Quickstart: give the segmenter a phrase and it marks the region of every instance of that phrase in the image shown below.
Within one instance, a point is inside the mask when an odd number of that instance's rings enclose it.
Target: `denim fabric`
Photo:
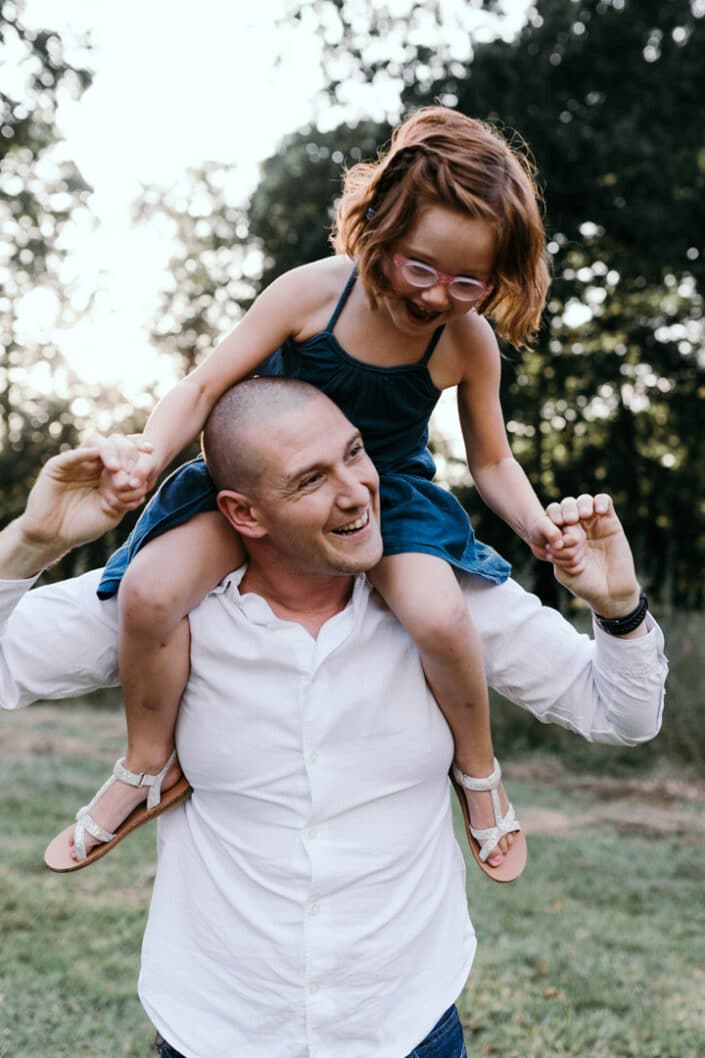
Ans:
[[[456,1007],[452,1006],[443,1014],[441,1018],[431,1031],[406,1058],[468,1058],[464,1044],[462,1029]],[[165,1041],[161,1043],[160,1058],[184,1058]]]
[[[160,1051],[160,1058],[183,1058],[183,1056],[175,1050],[165,1041],[160,1044],[157,1040],[156,1046],[161,1048]]]
[[[464,1043],[462,1028],[456,1007],[452,1005],[444,1014],[428,1035],[420,1042],[407,1058],[468,1058]]]

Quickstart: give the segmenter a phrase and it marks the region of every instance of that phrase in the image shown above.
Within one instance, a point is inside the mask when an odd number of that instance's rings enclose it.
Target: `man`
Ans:
[[[380,558],[377,477],[355,429],[322,394],[301,383],[255,378],[228,391],[210,417],[204,440],[222,511],[246,543],[249,565],[231,575],[191,613],[191,676],[181,707],[177,737],[178,756],[194,790],[191,801],[160,819],[158,868],[142,956],[139,996],[164,1040],[163,1058],[272,1058],[457,1057],[465,1053],[454,1001],[470,972],[476,942],[466,907],[463,859],[452,835],[447,775],[453,751],[449,730],[427,688],[413,642],[359,574]],[[496,587],[469,577],[464,587],[475,623],[483,636],[489,682],[545,721],[556,721],[593,740],[637,744],[658,732],[666,667],[660,632],[643,607],[627,541],[607,497],[582,497],[548,508],[575,557],[560,579],[626,636],[617,638],[597,628],[593,643],[512,582]],[[85,449],[49,460],[32,491],[24,514],[0,536],[0,622],[3,618],[0,699],[8,709],[40,697],[63,697],[116,681],[116,604],[95,599],[96,573],[25,595],[34,575],[66,550],[105,531],[120,516],[104,488],[99,449]]]

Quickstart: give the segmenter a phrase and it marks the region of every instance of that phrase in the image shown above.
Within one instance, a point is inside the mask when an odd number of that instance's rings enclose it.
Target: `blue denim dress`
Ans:
[[[422,552],[438,557],[456,568],[500,584],[508,578],[512,567],[493,550],[475,538],[466,512],[451,493],[433,483],[436,467],[428,447],[430,416],[440,396],[427,366],[444,328],[438,327],[420,361],[394,367],[381,367],[356,360],[342,348],[333,331],[358,276],[353,271],[326,328],[300,344],[290,340],[259,366],[257,374],[295,378],[311,383],[331,398],[361,433],[367,450],[380,475],[381,525],[385,555]],[[149,502],[127,541],[109,560],[97,592],[102,599],[116,593],[130,558],[148,541],[201,512],[217,509],[215,489],[202,458],[179,467],[162,485]]]

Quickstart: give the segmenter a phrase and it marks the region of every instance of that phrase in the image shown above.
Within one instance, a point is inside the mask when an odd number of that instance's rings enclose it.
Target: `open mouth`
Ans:
[[[331,531],[337,535],[346,536],[353,535],[363,529],[369,524],[370,516],[369,508],[366,508],[363,514],[353,521]]]
[[[422,323],[428,323],[436,320],[441,315],[438,312],[425,310],[416,303],[407,299],[404,303],[408,313],[415,321]]]

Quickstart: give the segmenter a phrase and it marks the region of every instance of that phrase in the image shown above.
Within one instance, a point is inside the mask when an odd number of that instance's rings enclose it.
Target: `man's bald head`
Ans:
[[[225,392],[213,407],[205,426],[202,445],[210,474],[218,490],[230,490],[249,495],[257,494],[263,462],[260,448],[268,428],[281,416],[293,411],[301,411],[310,407],[311,414],[315,414],[314,406],[322,400],[329,401],[318,389],[303,381],[276,377],[255,377],[238,383]]]

